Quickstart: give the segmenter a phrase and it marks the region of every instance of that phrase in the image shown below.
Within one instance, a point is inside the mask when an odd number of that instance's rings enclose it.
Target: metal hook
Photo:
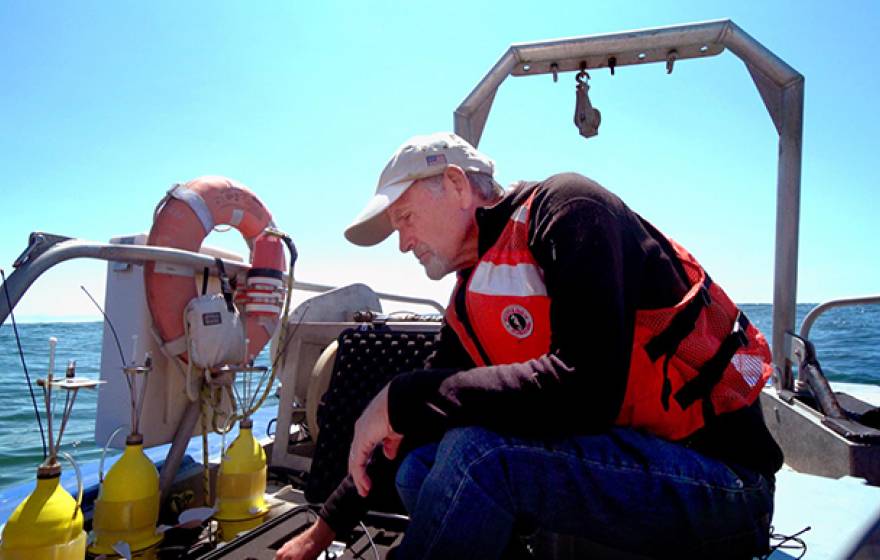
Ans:
[[[608,60],[608,67],[610,71],[610,73],[613,77],[615,74],[615,69],[617,62],[617,61],[616,57],[611,56]]]
[[[588,81],[590,77],[586,70],[586,63],[584,60],[580,65],[580,72],[576,76],[576,82],[581,85],[586,85],[585,77]]]
[[[554,62],[550,65],[550,69],[552,73],[553,79],[554,82],[558,82],[558,64]]]
[[[589,75],[586,71],[586,63],[585,61],[580,64],[581,71],[576,75],[576,104],[574,118],[574,123],[579,130],[579,133],[586,138],[594,136],[598,133],[598,128],[601,121],[601,114],[591,105],[588,94],[590,87],[585,80],[589,80]]]
[[[678,54],[676,49],[672,49],[667,53],[666,62],[666,73],[671,74],[673,70],[673,66]]]

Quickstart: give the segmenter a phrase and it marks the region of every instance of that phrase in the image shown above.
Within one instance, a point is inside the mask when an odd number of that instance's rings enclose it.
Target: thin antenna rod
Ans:
[[[81,285],[80,287],[103,316],[105,321],[110,328],[118,350],[122,367],[124,368],[126,363],[119,339],[115,328],[109,318],[109,317],[95,299],[85,287]],[[124,376],[129,387],[130,393],[133,395],[132,383],[126,374]]]
[[[11,320],[16,340],[21,363],[23,368],[31,398],[41,437],[43,453],[43,459],[47,459],[47,450],[46,439],[33,388],[26,364],[16,323],[13,312],[13,307],[7,286],[5,272],[0,268],[0,277],[2,277],[3,285],[9,311],[9,316]]]

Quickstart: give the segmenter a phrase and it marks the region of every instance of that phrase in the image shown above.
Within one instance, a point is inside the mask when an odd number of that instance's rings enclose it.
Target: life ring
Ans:
[[[253,192],[236,181],[221,176],[204,176],[172,187],[156,208],[147,244],[198,252],[206,236],[218,225],[232,226],[240,232],[251,249],[251,264],[246,287],[240,287],[235,298],[245,319],[247,343],[247,361],[253,360],[272,336],[279,323],[281,308],[282,275],[286,265],[281,241],[277,237],[264,234],[265,229],[273,225],[271,214]],[[143,268],[147,303],[158,335],[162,340],[166,352],[186,360],[187,348],[184,321],[184,310],[189,302],[198,296],[193,270],[150,261]]]

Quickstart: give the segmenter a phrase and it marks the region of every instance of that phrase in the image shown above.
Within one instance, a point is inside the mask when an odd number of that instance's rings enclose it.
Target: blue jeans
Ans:
[[[599,435],[543,440],[534,440],[503,436],[480,427],[466,427],[448,431],[440,442],[415,449],[403,460],[396,478],[397,489],[412,519],[395,558],[423,560],[447,558],[457,560],[499,558],[513,537],[540,530],[581,537],[604,546],[654,557],[746,557],[766,551],[773,500],[773,485],[763,477],[745,470],[735,472],[722,463],[705,457],[685,447],[628,429],[617,428]]]

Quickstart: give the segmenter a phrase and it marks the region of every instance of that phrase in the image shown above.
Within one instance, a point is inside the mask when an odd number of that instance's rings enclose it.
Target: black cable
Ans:
[[[115,328],[107,315],[102,308],[84,286],[80,285],[81,288],[100,312],[109,326],[113,335],[120,357],[122,367],[125,368],[125,363],[126,364],[123,351]],[[124,374],[128,386],[133,399],[134,391],[129,376]]]
[[[280,333],[287,335],[282,342],[280,335],[278,342],[280,349],[276,354],[274,358],[271,362],[271,367],[273,371],[276,367],[281,357],[286,354],[287,348],[290,342],[304,320],[308,307],[307,307],[299,321],[295,324],[292,332],[286,333]],[[291,260],[288,275],[293,276],[295,264],[298,258],[298,253],[291,237],[287,234],[281,234],[281,238],[287,247]],[[292,294],[288,292],[287,297],[292,299]]]
[[[13,307],[6,283],[6,278],[3,269],[0,269],[0,277],[2,277],[3,285],[8,307],[9,307],[9,314],[12,324],[20,358],[28,386],[40,432],[42,444],[44,461],[47,457],[47,450],[45,433],[43,428],[30,378],[21,344],[16,322],[14,318]]]
[[[292,269],[295,263],[298,258],[298,253],[296,249],[295,245],[292,239],[287,233],[281,235],[281,238],[287,247],[291,257],[291,264],[290,268]]]
[[[799,560],[804,557],[807,551],[807,545],[805,541],[799,537],[806,532],[812,529],[810,525],[790,536],[774,532],[774,528],[770,526],[770,539],[781,541],[771,547],[769,551],[762,559],[767,559],[777,550],[791,550],[801,552],[794,560]],[[787,542],[793,542],[793,545],[788,545]]]

